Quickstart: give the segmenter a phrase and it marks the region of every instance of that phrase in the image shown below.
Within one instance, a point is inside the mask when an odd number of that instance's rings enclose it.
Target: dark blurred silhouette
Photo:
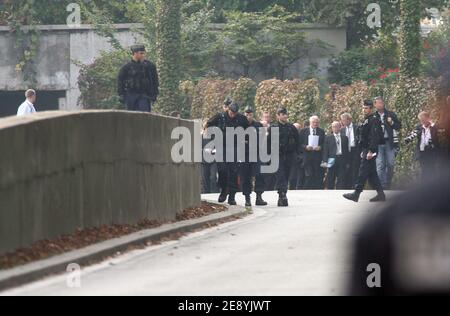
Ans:
[[[450,171],[443,172],[440,178],[428,183],[421,183],[420,187],[397,197],[391,204],[364,224],[358,235],[355,247],[355,254],[353,260],[353,273],[350,281],[349,294],[356,296],[385,296],[450,295]],[[373,265],[379,265],[380,287],[370,288],[374,283]]]

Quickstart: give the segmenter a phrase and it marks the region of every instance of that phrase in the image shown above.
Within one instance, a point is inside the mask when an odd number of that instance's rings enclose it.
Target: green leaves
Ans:
[[[182,70],[181,37],[181,14],[182,0],[155,0],[156,12],[156,39],[157,61],[158,69],[160,80],[160,95],[156,106],[159,111],[165,114],[169,114],[173,111],[181,111],[181,97],[179,89],[179,85],[182,78],[181,68]]]

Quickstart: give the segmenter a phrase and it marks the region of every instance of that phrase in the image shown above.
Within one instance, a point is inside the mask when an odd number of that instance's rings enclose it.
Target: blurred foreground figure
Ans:
[[[381,296],[426,295],[450,295],[450,195],[448,194],[450,185],[450,173],[443,173],[441,178],[425,184],[419,188],[400,196],[389,206],[365,224],[359,234],[355,247],[355,255],[353,263],[353,273],[348,294],[355,295]]]

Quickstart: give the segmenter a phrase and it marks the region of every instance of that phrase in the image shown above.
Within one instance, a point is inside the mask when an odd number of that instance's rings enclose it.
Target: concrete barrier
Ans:
[[[188,207],[200,205],[200,165],[192,163],[174,164],[171,158],[171,147],[176,142],[171,140],[171,131],[179,125],[194,129],[193,122],[180,120],[149,114],[115,111],[83,111],[79,112],[47,112],[25,117],[13,117],[0,120],[0,253],[4,253],[40,240],[52,238],[84,228],[115,224],[134,224],[144,219],[173,220],[177,213]]]

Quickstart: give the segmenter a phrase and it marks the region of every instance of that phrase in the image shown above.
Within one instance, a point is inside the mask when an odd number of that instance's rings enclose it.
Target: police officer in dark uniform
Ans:
[[[219,202],[221,203],[225,202],[228,196],[228,192],[225,190],[228,186],[228,174],[227,167],[225,162],[217,162],[218,179],[217,183],[219,188],[221,189],[221,193],[219,198]],[[214,121],[215,125],[209,127],[207,122],[206,128],[211,127],[215,127],[219,128],[223,133],[226,129],[226,117],[228,110],[230,106],[233,102],[231,97],[227,96],[223,104],[223,111],[215,116],[210,120]]]
[[[247,118],[243,115],[239,113],[239,105],[236,103],[232,103],[228,108],[226,112],[218,114],[209,120],[207,124],[207,128],[214,127],[220,128],[223,133],[224,141],[223,139],[224,147],[223,153],[224,155],[224,163],[220,164],[223,171],[222,177],[225,178],[218,182],[221,189],[221,193],[219,197],[219,202],[224,203],[227,197],[229,205],[236,205],[235,195],[239,190],[239,185],[238,181],[240,164],[237,160],[237,146],[238,142],[235,138],[234,144],[227,144],[226,139],[226,128],[236,128],[241,127],[246,130],[249,126]],[[232,161],[227,161],[227,148],[231,148],[233,145],[235,154]]]
[[[159,92],[159,82],[157,69],[155,64],[145,59],[146,55],[145,45],[135,45],[131,47],[132,56],[132,60],[121,69],[118,78],[118,94],[122,103],[124,103],[129,111],[151,112],[153,103],[156,102]]]
[[[286,207],[289,205],[287,196],[289,179],[292,167],[295,163],[300,152],[300,140],[298,131],[294,125],[288,122],[288,112],[284,107],[277,110],[277,122],[270,127],[268,139],[269,143],[269,150],[271,147],[271,142],[273,142],[272,136],[274,127],[279,129],[279,168],[276,174],[277,180],[277,188],[279,196],[278,207]]]
[[[245,115],[249,123],[249,129],[253,128],[255,130],[257,137],[256,136],[257,143],[250,147],[250,137],[246,136],[246,154],[245,161],[241,167],[241,178],[243,193],[246,200],[246,206],[251,208],[251,196],[253,184],[253,178],[255,178],[255,191],[257,195],[256,202],[256,206],[266,206],[269,204],[263,200],[262,195],[265,190],[265,183],[263,175],[261,173],[261,165],[259,161],[259,141],[260,133],[263,129],[263,125],[254,119],[254,110],[251,106],[247,106],[245,110]],[[250,152],[251,149],[257,149],[256,155],[258,158],[258,162],[250,162],[251,157]]]
[[[380,180],[378,175],[376,162],[378,150],[378,146],[383,143],[384,135],[380,120],[377,116],[373,114],[373,109],[374,105],[372,100],[365,100],[363,108],[365,119],[364,123],[359,128],[358,133],[359,147],[361,152],[361,165],[355,187],[355,192],[350,194],[345,194],[344,198],[355,202],[359,201],[360,196],[364,189],[366,183],[368,180],[373,189],[377,190],[378,195],[369,201],[374,202],[383,202],[387,200]]]

